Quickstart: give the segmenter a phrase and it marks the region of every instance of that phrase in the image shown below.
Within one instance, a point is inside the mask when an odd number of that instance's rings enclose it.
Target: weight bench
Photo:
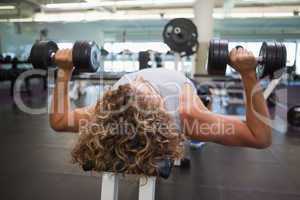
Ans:
[[[117,200],[118,198],[119,184],[120,176],[122,176],[122,174],[118,174],[109,172],[104,172],[102,176],[101,195],[101,200]],[[139,180],[139,192],[138,199],[141,200],[155,200],[155,194],[156,180],[157,178],[153,176],[148,176],[146,177],[140,177]],[[160,164],[160,177],[164,178],[168,178],[170,175],[171,171],[171,167],[167,162],[163,162]],[[187,167],[188,164],[189,166],[189,160],[183,159],[183,161],[179,160],[175,160],[174,162],[174,166],[178,166],[183,165],[181,166]]]
[[[102,178],[101,193],[101,200],[116,200],[118,199],[119,177],[123,174],[117,173],[107,172],[103,172]],[[152,176],[143,177],[142,175],[139,180],[139,200],[154,200],[155,198],[155,191],[156,177]],[[166,179],[170,176],[173,165],[173,162],[169,159],[165,159],[157,162],[158,170],[158,176]],[[87,161],[83,166],[83,170],[85,171],[89,171],[93,170],[94,162],[92,161]]]
[[[119,176],[120,178],[121,174],[116,174],[108,172],[104,172],[102,176],[101,196],[101,200],[117,200],[118,198],[119,180]],[[141,200],[153,200],[155,199],[155,195],[156,177],[142,177],[140,178],[139,179],[139,195],[138,199]]]

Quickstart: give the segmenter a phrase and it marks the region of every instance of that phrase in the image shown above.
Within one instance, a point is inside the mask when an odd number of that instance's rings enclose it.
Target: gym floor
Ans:
[[[190,151],[191,163],[191,169],[184,169],[175,168],[169,180],[159,180],[156,189],[156,199],[189,200],[228,200],[262,200],[296,200],[300,199],[300,138],[292,131],[286,134],[273,131],[273,145],[265,150],[255,150],[251,149],[226,147],[210,143],[205,145],[201,150]],[[55,133],[49,126],[47,115],[29,115],[22,112],[12,105],[8,89],[3,84],[0,90],[0,122],[0,189],[0,199],[7,200],[15,199],[30,200],[34,199],[55,200],[100,199],[101,177],[95,173],[85,173],[70,162],[70,150],[77,138],[76,134],[64,133]],[[137,181],[121,179],[119,200],[132,200],[137,199]],[[24,96],[27,104],[38,107],[45,105],[47,94],[34,94],[31,98]],[[38,87],[35,92],[42,90]]]

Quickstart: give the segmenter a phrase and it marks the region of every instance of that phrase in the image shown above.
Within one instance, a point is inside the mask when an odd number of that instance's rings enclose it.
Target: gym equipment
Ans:
[[[168,179],[171,173],[173,165],[173,162],[169,159],[165,159],[163,160],[157,162],[157,163],[159,174],[159,176],[165,179]],[[86,171],[92,171],[94,168],[96,164],[95,161],[91,160],[87,160],[82,167],[83,170]],[[122,171],[119,171],[119,173],[122,173]]]
[[[156,67],[158,68],[162,68],[163,67],[161,54],[159,53],[155,53],[155,56],[154,54],[155,58],[154,59],[156,63]]]
[[[104,172],[102,176],[101,193],[101,200],[111,200],[122,199],[121,197],[117,197],[119,196],[119,185],[121,174],[110,173],[108,172]],[[156,178],[157,177],[142,177],[142,175],[139,179],[138,196],[138,200],[155,200]],[[123,177],[123,179],[125,178],[127,177]]]
[[[296,105],[298,106],[295,106],[289,109],[287,117],[288,119],[289,124],[296,127],[300,127],[300,105]]]
[[[87,160],[89,161],[86,161],[82,167],[83,170],[86,171],[92,171],[95,165],[96,165],[95,161],[91,160]]]
[[[279,42],[263,42],[260,52],[259,56],[257,59],[258,64],[257,69],[257,77],[261,79],[269,75],[271,79],[274,79],[280,77],[286,67],[287,52],[284,44]],[[213,75],[225,75],[227,64],[230,64],[229,56],[228,41],[224,40],[215,39],[210,41],[209,49],[208,64],[207,68],[208,74]],[[238,46],[235,48],[243,48],[242,46]]]
[[[205,106],[208,107],[208,106],[212,101],[212,97],[211,97],[212,95],[210,91],[211,87],[208,85],[204,85],[199,83],[195,80],[193,79],[189,79],[194,85],[197,91],[197,95],[198,95]]]
[[[168,45],[171,50],[175,52],[180,54],[181,57],[185,56],[189,56],[197,52],[199,44],[197,40],[198,38],[198,34],[197,29],[193,22],[191,20],[183,18],[177,18],[168,22],[165,26],[163,32],[163,36],[164,42]]]
[[[119,183],[120,178],[121,174],[116,173],[104,172],[102,176],[101,193],[101,199],[109,200],[113,200],[118,199]],[[155,200],[155,193],[156,177],[150,176],[145,177],[141,176],[139,179],[138,199],[141,200]],[[164,178],[168,178],[170,175],[173,164],[171,160],[170,159],[166,159],[158,162],[157,164],[159,168],[159,173],[160,177]]]
[[[173,165],[172,161],[169,159],[164,159],[166,160],[162,160],[157,163],[157,165],[159,169],[158,172],[159,170],[159,176],[165,179],[168,179],[171,173]]]
[[[203,85],[198,83],[196,84],[195,85],[197,91],[197,95],[198,95],[205,106],[208,107],[208,106],[212,101],[212,95],[210,91],[210,86],[206,85]]]
[[[139,66],[139,70],[145,69],[147,68],[151,68],[151,65],[149,65],[150,60],[151,62],[150,53],[147,51],[143,51],[139,52],[138,56]]]
[[[7,55],[6,57],[5,55],[4,62],[6,63],[10,63],[12,59],[13,58],[9,55]]]
[[[96,72],[100,65],[100,59],[101,51],[95,42],[83,41],[76,41],[73,47],[72,52],[72,61],[75,68],[75,72]],[[32,64],[35,69],[46,69],[51,67],[55,67],[55,59],[54,61],[55,54],[59,49],[56,43],[52,41],[39,41],[34,44],[31,50],[29,60]]]
[[[180,168],[183,169],[189,169],[191,164],[191,162],[189,158],[183,158],[181,161],[181,163]]]
[[[54,67],[55,65],[53,61],[54,56],[57,51],[58,51],[58,47],[56,43],[52,41],[39,41],[41,42],[37,42],[32,46],[30,54],[28,61],[32,63],[33,67],[36,69],[46,69],[49,67]]]

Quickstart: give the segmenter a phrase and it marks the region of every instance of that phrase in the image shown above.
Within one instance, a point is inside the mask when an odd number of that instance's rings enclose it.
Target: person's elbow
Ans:
[[[55,114],[50,114],[49,119],[50,126],[54,131],[59,132],[63,132],[67,130],[67,128],[64,116],[59,115]]]
[[[254,143],[254,148],[261,149],[265,149],[271,146],[272,144],[272,129],[270,128],[266,128],[266,129],[261,132],[261,133],[263,136],[256,140],[255,145]]]

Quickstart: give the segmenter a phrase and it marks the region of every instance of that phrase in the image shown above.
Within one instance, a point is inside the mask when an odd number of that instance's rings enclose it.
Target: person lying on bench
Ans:
[[[89,168],[96,171],[109,171],[148,175],[158,175],[158,166],[161,160],[171,160],[180,159],[183,155],[183,141],[187,138],[194,140],[217,143],[230,146],[252,147],[260,149],[269,147],[271,143],[271,127],[260,118],[269,119],[268,109],[256,76],[256,59],[252,53],[240,48],[239,50],[233,49],[230,53],[230,58],[233,68],[241,74],[246,96],[246,120],[242,122],[239,118],[213,113],[208,109],[197,95],[193,83],[179,72],[161,68],[153,69],[146,69],[125,75],[98,100],[97,104],[82,108],[71,109],[68,94],[68,86],[73,68],[70,50],[59,50],[54,57],[59,68],[57,81],[54,89],[50,117],[50,125],[57,132],[74,132],[79,133],[78,141],[72,152],[73,161],[85,168]]]

